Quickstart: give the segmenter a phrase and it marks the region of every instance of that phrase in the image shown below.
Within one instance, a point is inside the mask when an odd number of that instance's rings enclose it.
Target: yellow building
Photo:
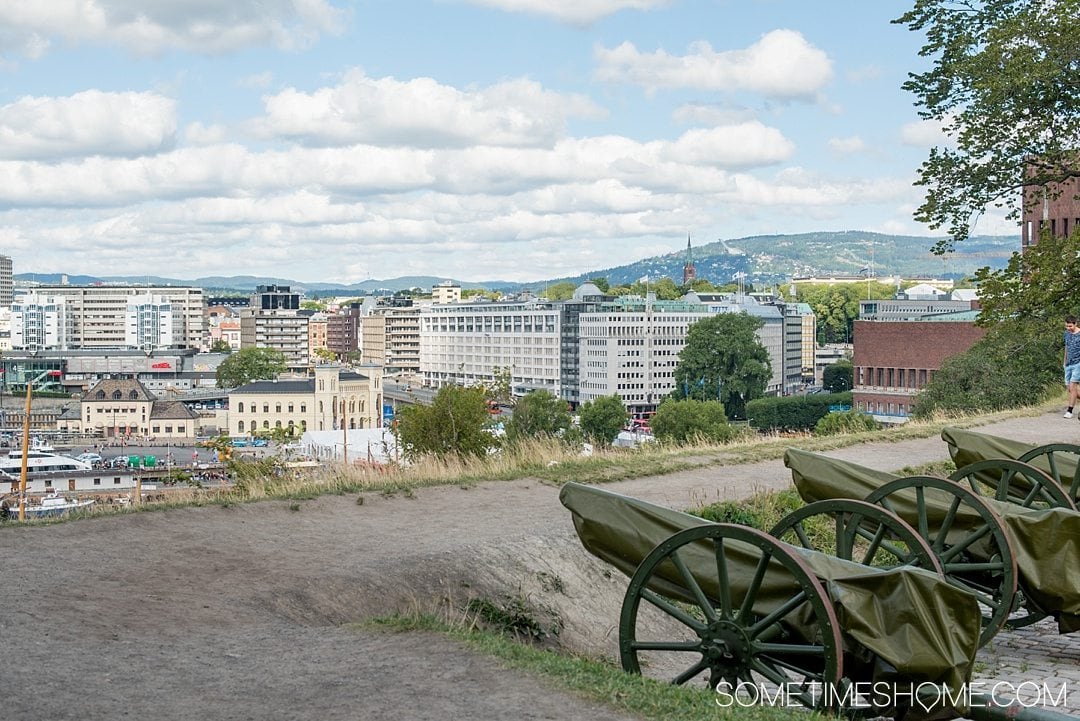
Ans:
[[[276,428],[291,429],[296,436],[307,430],[334,430],[342,428],[373,428],[381,426],[382,390],[382,369],[374,366],[364,366],[361,373],[334,365],[316,366],[314,377],[302,379],[263,380],[249,383],[230,392],[228,429],[231,436],[236,437],[273,432]]]
[[[57,422],[58,429],[81,433],[89,433],[107,437],[174,439],[193,439],[197,433],[198,415],[179,401],[158,400],[136,379],[106,379],[100,381],[83,394],[80,400],[78,415],[64,413]]]

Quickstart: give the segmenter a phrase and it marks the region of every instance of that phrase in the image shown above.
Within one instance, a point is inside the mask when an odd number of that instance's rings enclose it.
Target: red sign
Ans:
[[[49,370],[48,372],[47,370],[47,375],[51,377],[58,377],[62,376],[62,372],[59,370]]]
[[[168,362],[161,362],[152,364],[151,369],[167,369],[171,368],[171,364]]]

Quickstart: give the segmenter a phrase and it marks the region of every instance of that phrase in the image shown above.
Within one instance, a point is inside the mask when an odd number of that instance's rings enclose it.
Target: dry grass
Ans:
[[[171,489],[155,501],[126,507],[93,508],[70,518],[210,504],[222,505],[267,499],[302,500],[322,495],[372,492],[408,494],[420,487],[455,484],[471,485],[479,482],[531,478],[555,484],[571,481],[599,483],[667,474],[698,467],[729,466],[778,459],[793,445],[810,451],[825,451],[868,442],[895,442],[938,435],[945,426],[974,427],[1010,418],[1042,415],[1061,403],[1057,398],[1044,404],[987,415],[942,416],[882,430],[822,437],[771,434],[741,437],[729,443],[645,444],[635,449],[612,448],[596,450],[588,457],[555,440],[533,440],[509,446],[496,454],[478,458],[423,458],[407,465],[332,464],[308,471],[280,471],[270,459],[234,463],[236,482],[231,488]],[[56,520],[45,520],[34,523],[50,523]]]

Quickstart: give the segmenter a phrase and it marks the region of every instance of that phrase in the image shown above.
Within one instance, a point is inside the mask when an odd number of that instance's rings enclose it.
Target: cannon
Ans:
[[[783,457],[801,497],[808,502],[833,498],[858,498],[887,507],[918,530],[938,555],[950,582],[975,594],[983,621],[980,643],[985,644],[1004,626],[1016,628],[1028,625],[1050,615],[1056,619],[1061,634],[1080,630],[1080,589],[1071,575],[1060,571],[1080,564],[1080,513],[1068,506],[1056,505],[1031,489],[1050,489],[1042,473],[1027,487],[1016,478],[998,485],[993,495],[980,493],[979,464],[954,472],[955,480],[923,476],[903,477],[792,448]],[[991,472],[991,481],[1002,481],[1002,476]]]
[[[1077,472],[1077,467],[1080,462],[1080,445],[1068,443],[1031,444],[1000,437],[952,427],[945,427],[940,435],[948,445],[950,454],[958,468],[972,464],[999,459],[1011,459],[1034,467],[1051,477],[1064,491],[1068,498],[1074,502],[1080,501],[1080,476]]]
[[[630,577],[619,619],[619,656],[625,671],[663,676],[678,684],[704,683],[719,693],[767,687],[811,708],[841,712],[867,710],[904,718],[952,718],[969,711],[941,690],[960,688],[970,677],[980,633],[978,602],[972,594],[947,582],[934,551],[912,527],[892,513],[862,502],[828,501],[807,507],[780,522],[772,531],[799,540],[791,545],[771,534],[740,525],[716,523],[597,488],[571,483],[563,487],[559,499],[571,511],[576,531],[586,549]],[[815,515],[827,518],[837,533],[832,547],[840,556],[805,547],[813,544],[804,524]],[[912,698],[916,689],[940,691],[932,700]],[[889,690],[881,695],[863,693],[870,687]]]

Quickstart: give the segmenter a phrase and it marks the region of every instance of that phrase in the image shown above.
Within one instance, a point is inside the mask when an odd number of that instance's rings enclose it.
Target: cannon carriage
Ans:
[[[913,528],[890,512],[859,501],[828,501],[805,508],[776,525],[772,532],[794,541],[789,544],[772,534],[733,524],[720,524],[589,486],[567,483],[559,497],[573,515],[574,525],[585,548],[630,577],[619,620],[619,655],[625,670],[659,676],[680,684],[702,683],[720,692],[746,688],[777,693],[808,707],[839,712],[867,711],[907,718],[952,718],[964,712],[946,692],[916,704],[915,688],[958,689],[969,678],[981,631],[976,597],[946,581],[935,553]],[[813,515],[825,517],[836,531],[829,554],[816,549],[804,525]]]
[[[949,581],[977,596],[983,621],[980,644],[985,644],[1003,627],[1019,628],[1053,615],[1062,634],[1080,630],[1080,586],[1061,568],[1074,568],[1080,561],[1080,514],[1052,479],[1030,466],[1010,460],[986,459],[958,470],[947,479],[924,476],[903,477],[792,448],[785,453],[784,463],[791,469],[795,485],[805,502],[831,498],[857,498],[886,506],[917,529],[939,556]]]
[[[1073,503],[1080,501],[1080,474],[1076,473],[1080,461],[1080,445],[1069,443],[1032,444],[954,427],[945,427],[940,434],[948,446],[951,457],[958,468],[999,459],[1010,459],[1036,468],[1053,479]]]

